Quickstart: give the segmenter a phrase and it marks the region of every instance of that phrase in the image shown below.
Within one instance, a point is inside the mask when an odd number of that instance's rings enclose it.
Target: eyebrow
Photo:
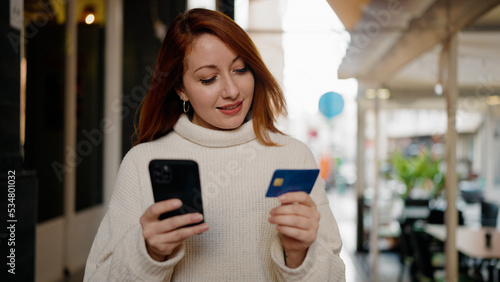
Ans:
[[[212,64],[210,65],[205,65],[198,68],[194,71],[192,72],[195,73],[199,70],[204,68],[208,68],[213,69],[217,68],[217,66]],[[236,61],[242,57],[239,55],[238,55],[232,60],[231,64],[232,64]]]

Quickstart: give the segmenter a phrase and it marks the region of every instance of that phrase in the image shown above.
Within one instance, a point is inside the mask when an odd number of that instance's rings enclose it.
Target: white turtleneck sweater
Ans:
[[[280,204],[276,198],[265,198],[266,191],[275,169],[305,169],[316,168],[315,159],[306,145],[288,136],[271,133],[272,140],[282,146],[264,146],[256,138],[251,121],[245,123],[237,129],[229,131],[210,130],[191,123],[186,115],[182,115],[172,131],[162,138],[135,146],[127,153],[122,162],[108,210],[100,225],[87,261],[84,281],[282,281],[345,281],[345,269],[339,254],[342,245],[336,222],[331,212],[322,182],[318,178],[311,194],[321,215],[320,226],[316,240],[310,247],[302,265],[294,269],[288,268],[284,262],[282,243],[274,225],[268,223],[269,211]],[[211,227],[206,233],[189,238],[164,262],[157,262],[150,258],[147,252],[139,219],[146,209],[154,203],[148,168],[150,160],[163,159],[190,159],[196,161],[199,167],[205,221]]]

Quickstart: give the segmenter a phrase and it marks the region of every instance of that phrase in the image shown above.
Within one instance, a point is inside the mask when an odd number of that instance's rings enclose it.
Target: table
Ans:
[[[490,227],[476,227],[458,226],[456,230],[456,247],[458,251],[470,258],[483,260],[500,259],[500,230]],[[446,226],[441,224],[425,224],[425,232],[438,239],[444,242],[446,239]],[[488,267],[488,275],[489,279],[492,279],[494,270],[494,266],[490,265]],[[487,233],[491,234],[490,243],[490,247],[486,247],[486,235]],[[480,266],[474,271],[478,271]]]
[[[489,227],[478,227],[476,228],[464,226],[458,226],[456,230],[456,246],[458,251],[471,258],[494,259],[500,259],[500,230]],[[441,224],[425,224],[425,232],[442,241],[446,241],[446,226]],[[489,249],[486,245],[486,234],[488,231],[491,234],[490,245]]]

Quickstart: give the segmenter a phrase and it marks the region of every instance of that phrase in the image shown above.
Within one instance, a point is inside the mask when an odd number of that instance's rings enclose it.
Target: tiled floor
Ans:
[[[346,266],[346,282],[361,281],[381,281],[385,282],[400,281],[405,282],[410,280],[407,270],[399,281],[400,273],[402,269],[398,254],[394,252],[381,252],[378,258],[377,269],[377,276],[375,280],[370,274],[369,253],[355,253],[356,243],[356,204],[355,191],[347,189],[341,193],[335,189],[329,189],[328,194],[332,211],[337,221],[343,242],[343,248],[340,255]]]

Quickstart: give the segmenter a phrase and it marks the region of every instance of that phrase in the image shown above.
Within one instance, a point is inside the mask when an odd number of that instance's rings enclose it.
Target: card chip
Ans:
[[[273,186],[277,187],[278,186],[282,186],[284,181],[284,178],[275,178],[273,184]]]

